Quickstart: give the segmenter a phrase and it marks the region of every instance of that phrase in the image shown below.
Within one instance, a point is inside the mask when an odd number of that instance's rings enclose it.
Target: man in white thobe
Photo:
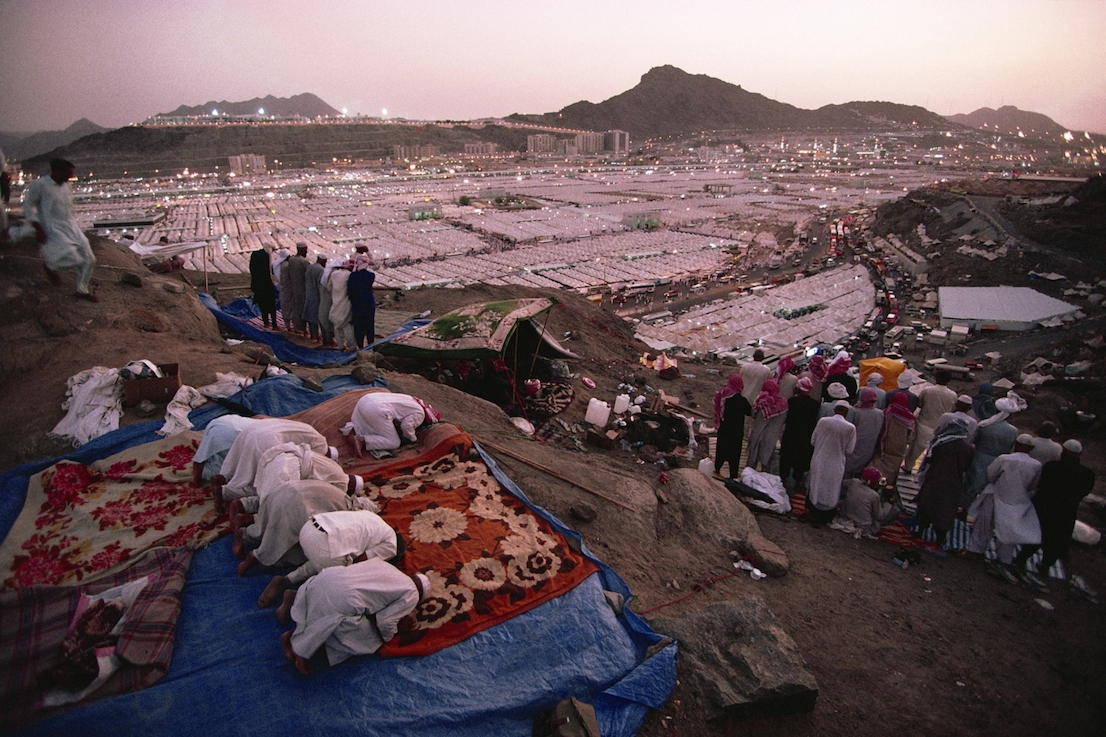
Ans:
[[[972,442],[979,423],[972,413],[972,398],[966,395],[961,395],[957,397],[953,412],[944,413],[939,419],[934,429],[935,435],[951,422],[958,419],[963,421],[966,425],[968,429],[967,441]]]
[[[936,425],[944,414],[952,412],[956,406],[957,394],[946,385],[952,377],[948,371],[938,370],[936,374],[936,384],[927,386],[919,392],[918,409],[915,413],[917,419],[915,437],[904,461],[903,472],[911,474],[917,461],[926,451],[935,433]]]
[[[57,271],[76,270],[76,292],[78,297],[95,302],[100,301],[89,289],[96,260],[87,237],[80,228],[73,209],[71,188],[68,182],[74,175],[75,164],[63,159],[54,159],[50,161],[51,174],[31,183],[24,192],[23,205],[24,219],[34,227],[48,278],[53,285],[61,283]]]
[[[433,409],[416,398],[409,395],[389,392],[369,392],[359,399],[352,413],[350,422],[342,427],[341,431],[351,442],[357,455],[361,456],[361,450],[397,450],[404,441],[417,442],[416,429],[426,422],[434,422],[439,417]]]
[[[834,414],[819,420],[811,437],[811,443],[814,447],[808,479],[807,502],[813,521],[817,523],[827,523],[832,520],[840,500],[842,480],[845,472],[846,456],[853,451],[856,443],[856,427],[845,418],[851,408],[847,399],[836,402]]]
[[[764,381],[773,376],[773,371],[767,366],[763,364],[764,352],[760,349],[756,349],[753,355],[753,360],[742,365],[739,373],[744,383],[742,394],[752,405],[756,400],[762,390]]]
[[[988,484],[973,503],[968,513],[975,521],[967,550],[976,553],[984,553],[993,536],[997,539],[997,551],[1000,562],[1013,577],[997,571],[1016,584],[1018,579],[1010,569],[1016,545],[1039,545],[1041,541],[1041,527],[1032,501],[1037,489],[1043,464],[1028,455],[1033,447],[1033,436],[1023,433],[1016,438],[1013,452],[998,456],[987,469]]]
[[[307,559],[299,544],[299,534],[304,525],[313,515],[346,510],[362,510],[377,511],[377,506],[369,499],[338,488],[332,484],[314,479],[295,479],[280,484],[261,500],[253,522],[242,529],[242,547],[253,547],[238,568],[239,575],[244,575],[254,565],[272,566],[284,565],[301,566]],[[273,592],[271,596],[262,595],[258,606],[267,606],[286,586]]]
[[[307,561],[287,575],[274,577],[259,599],[259,606],[266,606],[290,586],[298,586],[324,569],[335,566],[345,566],[371,558],[380,558],[398,566],[406,547],[398,533],[371,509],[323,512],[313,514],[301,527],[298,537],[300,549]]]
[[[260,460],[265,451],[282,443],[308,444],[313,451],[320,454],[328,454],[328,445],[325,438],[313,427],[305,423],[284,419],[270,418],[246,426],[234,441],[222,464],[221,479],[214,479],[216,487],[220,486],[235,490],[226,499],[251,495]],[[223,497],[216,493],[216,506],[222,505]]]
[[[205,428],[201,441],[193,457],[193,482],[196,487],[222,473],[222,465],[230,449],[240,433],[251,424],[260,420],[233,414],[229,414],[212,419]]]
[[[382,559],[374,558],[350,565],[326,568],[310,579],[297,591],[286,591],[278,619],[290,615],[297,627],[282,636],[282,648],[286,657],[305,675],[312,671],[306,661],[324,646],[330,665],[337,665],[352,655],[372,654],[397,634],[399,620],[413,611],[429,590],[429,580],[422,574],[407,575]]]

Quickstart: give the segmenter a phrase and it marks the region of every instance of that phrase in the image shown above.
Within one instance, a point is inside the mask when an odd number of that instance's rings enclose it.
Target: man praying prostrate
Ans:
[[[254,422],[241,430],[228,451],[219,476],[212,479],[216,507],[221,510],[224,500],[256,495],[254,482],[262,456],[269,449],[285,443],[306,444],[317,454],[328,454],[329,448],[326,439],[313,427],[305,423],[284,419],[271,418]]]
[[[387,392],[369,392],[359,399],[352,413],[350,422],[342,427],[341,431],[349,440],[357,456],[361,458],[362,450],[397,450],[404,440],[412,443],[417,442],[417,431],[424,425],[436,423],[441,417],[439,412],[418,398],[409,395]]]
[[[330,666],[337,665],[353,655],[372,654],[396,635],[399,621],[413,610],[428,594],[429,580],[424,574],[407,575],[379,557],[350,565],[326,568],[310,579],[297,591],[287,590],[277,616],[284,623],[289,615],[296,624],[295,629],[285,632],[281,638],[283,653],[304,676],[312,671],[307,661],[324,646]]]
[[[304,523],[299,531],[298,542],[307,561],[286,576],[275,576],[259,598],[258,606],[265,607],[291,586],[298,586],[325,568],[336,566],[345,566],[371,558],[381,558],[395,565],[399,564],[407,547],[401,536],[372,510],[356,511],[338,511],[315,514]]]

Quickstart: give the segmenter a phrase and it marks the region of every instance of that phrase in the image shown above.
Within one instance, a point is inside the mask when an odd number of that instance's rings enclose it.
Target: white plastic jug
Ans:
[[[627,411],[630,405],[630,398],[628,394],[621,394],[616,397],[613,408],[614,414],[619,415]]]
[[[714,461],[709,458],[702,458],[698,464],[698,471],[707,476],[713,476],[714,470]]]
[[[591,398],[585,416],[585,421],[594,425],[601,427],[605,427],[609,419],[611,409],[609,404],[596,398]]]

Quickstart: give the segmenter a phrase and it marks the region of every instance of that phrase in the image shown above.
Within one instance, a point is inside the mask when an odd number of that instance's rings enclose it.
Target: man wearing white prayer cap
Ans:
[[[968,550],[975,553],[984,553],[993,537],[997,539],[997,549],[1000,565],[992,565],[992,570],[1013,583],[1019,582],[1019,576],[1012,565],[1016,545],[1039,545],[1041,541],[1041,529],[1032,498],[1037,490],[1042,470],[1041,464],[1028,455],[1033,446],[1033,436],[1023,433],[1016,437],[1013,452],[1001,455],[992,462],[987,469],[988,484],[972,504],[968,515],[975,518]]]
[[[1081,462],[1083,447],[1079,440],[1069,439],[1063,443],[1060,459],[1043,464],[1037,493],[1033,498],[1033,504],[1041,526],[1041,546],[1031,544],[1024,546],[1015,560],[1015,569],[1022,581],[1032,588],[1040,590],[1038,584],[1043,584],[1036,572],[1045,573],[1058,560],[1067,560],[1078,508],[1083,498],[1092,491],[1095,481],[1095,473]],[[1035,571],[1026,570],[1026,564],[1038,549],[1043,547],[1043,556]]]
[[[847,455],[853,451],[856,441],[856,427],[845,418],[851,407],[847,400],[838,400],[834,406],[834,414],[819,420],[811,437],[811,443],[814,449],[809,475],[807,504],[812,520],[817,524],[827,524],[835,515],[840,499]]]

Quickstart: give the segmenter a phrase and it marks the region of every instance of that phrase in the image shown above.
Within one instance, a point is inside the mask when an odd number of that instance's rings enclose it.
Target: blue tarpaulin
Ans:
[[[260,610],[255,603],[270,578],[265,573],[238,578],[228,537],[196,552],[185,587],[172,664],[165,678],[147,690],[89,704],[25,727],[20,735],[133,735],[172,734],[184,737],[276,732],[300,735],[440,735],[445,736],[530,735],[534,715],[570,695],[595,705],[604,737],[629,737],[637,732],[649,708],[660,708],[675,684],[677,645],[669,644],[648,658],[646,650],[664,640],[628,609],[615,614],[603,591],[617,592],[628,602],[632,594],[615,572],[597,560],[601,570],[567,593],[430,656],[403,658],[355,657],[335,667],[320,667],[309,677],[300,676],[283,657],[278,639],[282,630],[271,609]],[[270,415],[295,413],[359,384],[347,376],[329,378],[321,395],[302,388],[292,376],[260,381],[230,399]],[[154,439],[159,421],[119,429],[83,447],[72,457],[85,463]],[[53,462],[26,465],[0,477],[0,528],[7,532],[22,506],[9,497],[25,495],[29,476]],[[486,454],[483,459],[505,488],[529,503],[521,491]],[[579,535],[536,506],[533,510],[583,547]],[[223,411],[219,408],[203,408],[190,415],[199,428]]]
[[[269,345],[272,349],[274,356],[280,360],[305,366],[320,366],[326,364],[344,364],[354,360],[356,353],[337,350],[298,346],[277,333],[250,325],[248,320],[260,316],[260,311],[252,301],[244,298],[238,299],[222,307],[209,294],[199,293],[199,298],[202,304],[209,309],[218,320],[236,331],[248,340]]]

